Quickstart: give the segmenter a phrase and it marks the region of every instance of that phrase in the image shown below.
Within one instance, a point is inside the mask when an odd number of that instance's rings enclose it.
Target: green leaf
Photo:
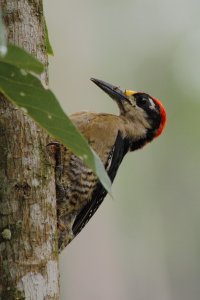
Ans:
[[[30,54],[24,50],[14,45],[10,44],[9,44],[7,48],[7,52],[6,55],[2,57],[0,55],[0,61],[3,62],[10,64],[24,70],[33,72],[37,74],[41,74],[43,72],[44,68],[43,64],[40,62]]]
[[[39,79],[31,74],[27,73],[13,65],[0,61],[0,91],[9,99],[20,107],[24,108],[24,111],[28,114],[39,124],[43,127],[53,136],[60,141],[70,149],[78,156],[82,158],[86,165],[94,171],[107,191],[111,194],[111,183],[109,178],[100,159],[88,145],[88,144],[84,137],[80,134],[78,130],[65,114],[53,93],[49,90],[44,88]]]
[[[45,43],[48,55],[52,55],[52,56],[54,55],[52,46],[51,46],[49,38],[48,30],[46,22],[46,20],[44,20],[45,28]]]

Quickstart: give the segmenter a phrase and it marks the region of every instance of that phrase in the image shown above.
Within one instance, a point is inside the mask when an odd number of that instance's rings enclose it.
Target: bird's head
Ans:
[[[157,137],[161,134],[166,124],[166,112],[161,102],[157,99],[143,92],[137,92],[129,90],[122,91],[119,87],[113,85],[97,79],[91,78],[92,81],[112,98],[116,102],[118,106],[120,111],[120,115],[128,120],[139,124],[146,129],[146,131],[150,133],[151,137],[150,139]]]

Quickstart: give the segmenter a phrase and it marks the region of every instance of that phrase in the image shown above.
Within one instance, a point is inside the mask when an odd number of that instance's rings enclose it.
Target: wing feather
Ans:
[[[107,192],[103,187],[100,182],[98,182],[94,191],[92,195],[92,199],[86,204],[77,216],[74,222],[72,229],[74,236],[76,236],[83,228],[94,214],[99,207],[100,205],[103,201],[107,193]],[[113,147],[110,153],[109,153],[105,167],[112,182],[113,182],[120,164],[121,164],[123,158],[128,151],[129,146],[128,142],[122,135],[120,131],[119,130]]]

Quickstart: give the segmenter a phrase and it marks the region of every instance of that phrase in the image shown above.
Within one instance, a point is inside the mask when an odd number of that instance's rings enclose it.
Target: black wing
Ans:
[[[77,216],[74,222],[72,229],[74,236],[76,236],[84,227],[97,210],[107,194],[107,192],[101,184],[99,181],[92,195],[92,200],[85,205],[85,206],[80,212]],[[122,138],[121,132],[119,131],[114,145],[112,150],[108,158],[108,160],[105,166],[106,169],[110,178],[111,182],[113,182],[120,164],[121,164],[123,158],[128,151],[129,147],[129,143],[126,139]]]

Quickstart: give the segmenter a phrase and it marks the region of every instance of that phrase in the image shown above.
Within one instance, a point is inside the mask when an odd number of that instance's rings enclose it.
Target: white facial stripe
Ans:
[[[155,106],[156,108],[154,101],[150,98],[149,97],[149,101],[151,105],[150,106],[151,109],[155,110]]]

